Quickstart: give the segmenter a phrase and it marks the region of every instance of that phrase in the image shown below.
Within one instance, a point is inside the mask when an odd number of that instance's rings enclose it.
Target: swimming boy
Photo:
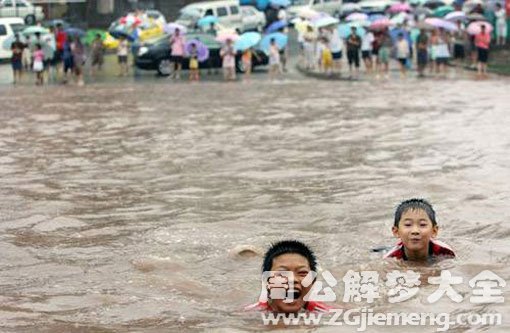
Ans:
[[[265,311],[279,313],[297,313],[301,311],[318,312],[327,312],[329,307],[323,303],[311,301],[305,301],[304,298],[311,290],[315,279],[305,287],[302,283],[309,273],[316,272],[317,266],[315,254],[306,245],[301,242],[293,240],[286,240],[275,243],[271,246],[265,254],[262,269],[264,279],[267,279],[264,284],[267,292],[263,291],[258,303],[247,306],[244,310],[252,310]],[[284,283],[288,283],[284,290],[287,296],[290,292],[292,297],[288,297],[281,299],[271,298],[275,293],[272,292],[272,288],[277,288],[281,290],[282,286],[270,282],[274,279],[278,279]],[[290,272],[293,276],[293,281],[288,277]]]
[[[409,199],[401,203],[396,209],[392,231],[395,237],[399,238],[399,243],[386,254],[384,258],[394,258],[413,261],[426,261],[435,257],[443,256],[444,257],[455,257],[453,250],[447,245],[435,239],[438,233],[438,227],[434,210],[430,203],[423,199]]]

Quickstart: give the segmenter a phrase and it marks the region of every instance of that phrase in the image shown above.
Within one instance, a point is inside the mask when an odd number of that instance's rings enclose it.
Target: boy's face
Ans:
[[[275,312],[284,313],[295,313],[301,310],[304,306],[306,302],[303,299],[305,295],[309,292],[313,284],[313,283],[307,287],[302,286],[301,282],[311,270],[308,260],[304,257],[298,254],[292,253],[283,254],[274,258],[271,269],[273,271],[288,271],[293,272],[294,280],[293,288],[295,292],[292,303],[285,303],[283,299],[270,300],[271,306]]]
[[[430,239],[436,237],[438,232],[438,227],[433,225],[426,212],[421,209],[409,209],[403,213],[397,227],[394,226],[392,229],[394,236],[400,238],[402,241],[406,250],[406,254],[418,258],[424,258],[428,257],[428,250]]]

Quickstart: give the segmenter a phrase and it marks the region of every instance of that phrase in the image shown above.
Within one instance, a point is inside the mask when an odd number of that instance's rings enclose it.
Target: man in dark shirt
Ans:
[[[352,65],[354,64],[356,71],[356,78],[359,74],[359,55],[361,44],[361,38],[357,34],[357,27],[351,27],[351,33],[347,40],[347,55],[349,66],[349,73],[352,78]]]
[[[21,42],[18,33],[17,35],[16,33],[14,42],[11,45],[12,56],[11,59],[11,63],[13,71],[13,83],[15,84],[19,82],[20,82],[21,78],[22,70],[22,54],[25,47],[25,46],[26,45]]]
[[[417,59],[417,64],[418,76],[420,77],[424,77],[424,73],[428,60],[428,37],[426,31],[423,29],[421,29],[416,41]]]

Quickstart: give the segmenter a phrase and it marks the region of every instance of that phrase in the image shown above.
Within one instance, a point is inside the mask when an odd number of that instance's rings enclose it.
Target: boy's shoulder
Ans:
[[[429,251],[431,256],[439,256],[454,257],[456,256],[453,250],[450,246],[443,242],[435,239],[430,239],[430,246]],[[404,246],[402,242],[403,241],[399,241],[396,246],[393,247],[389,252],[385,254],[384,259],[389,258],[404,259],[405,257]]]

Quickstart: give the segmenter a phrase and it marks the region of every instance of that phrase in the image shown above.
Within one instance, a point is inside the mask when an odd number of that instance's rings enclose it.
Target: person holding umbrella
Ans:
[[[275,38],[272,38],[270,42],[269,55],[269,64],[270,68],[269,72],[271,80],[275,80],[278,75],[279,75],[281,71],[280,66],[280,51],[276,42]]]
[[[64,84],[68,82],[68,72],[72,73],[74,70],[74,64],[72,50],[71,51],[72,38],[68,35],[66,41],[63,45],[62,59],[63,61],[63,82]]]
[[[379,44],[380,46],[378,54],[379,72],[384,74],[385,78],[389,77],[388,76],[389,70],[389,61],[391,48],[393,47],[392,41],[387,28],[380,32],[379,39]]]
[[[21,81],[22,71],[23,66],[22,63],[22,56],[25,45],[20,40],[19,34],[15,34],[15,39],[13,43],[12,41],[11,48],[12,53],[11,62],[13,73],[13,84],[16,84]]]
[[[496,44],[499,45],[504,45],[506,44],[507,32],[507,23],[506,10],[502,7],[500,3],[497,3],[496,6],[495,17],[496,15],[496,32],[497,40]]]
[[[434,46],[434,53],[436,64],[436,73],[441,74],[441,73],[446,77],[446,66],[450,57],[449,44],[449,37],[446,32],[444,28],[440,27],[438,34],[434,36],[432,42]]]
[[[67,35],[63,28],[62,24],[59,22],[56,26],[56,29],[54,33],[55,35],[56,45],[55,60],[57,76],[61,68],[61,64],[63,60],[64,44],[66,43],[67,39]]]
[[[190,82],[195,81],[199,82],[199,71],[198,52],[197,47],[195,43],[191,43],[191,49],[189,52],[189,78]]]
[[[81,41],[80,37],[76,36],[71,46],[72,53],[73,57],[74,71],[75,76],[77,85],[82,86],[84,85],[83,74],[83,66],[85,62],[85,50],[84,46]]]
[[[478,53],[478,65],[477,63],[478,77],[481,78],[487,78],[487,66],[491,36],[486,30],[486,26],[483,24],[480,26],[481,30],[475,37],[475,45],[477,49]]]
[[[236,79],[235,58],[236,53],[234,48],[232,39],[228,38],[227,37],[225,45],[220,49],[220,55],[222,59],[222,64],[225,81],[233,81]]]
[[[173,34],[170,39],[171,51],[171,57],[174,64],[174,71],[171,77],[175,79],[180,79],[180,75],[182,68],[182,64],[184,59],[185,45],[185,39],[181,32],[179,28],[176,28]]]
[[[129,70],[128,65],[129,44],[125,36],[121,35],[120,37],[119,35],[119,43],[117,49],[117,54],[118,62],[120,69],[119,76],[123,76],[127,75]]]
[[[453,32],[453,56],[454,60],[458,60],[461,64],[464,62],[465,58],[465,47],[467,40],[467,34],[464,28],[461,20],[457,20],[457,30]]]

